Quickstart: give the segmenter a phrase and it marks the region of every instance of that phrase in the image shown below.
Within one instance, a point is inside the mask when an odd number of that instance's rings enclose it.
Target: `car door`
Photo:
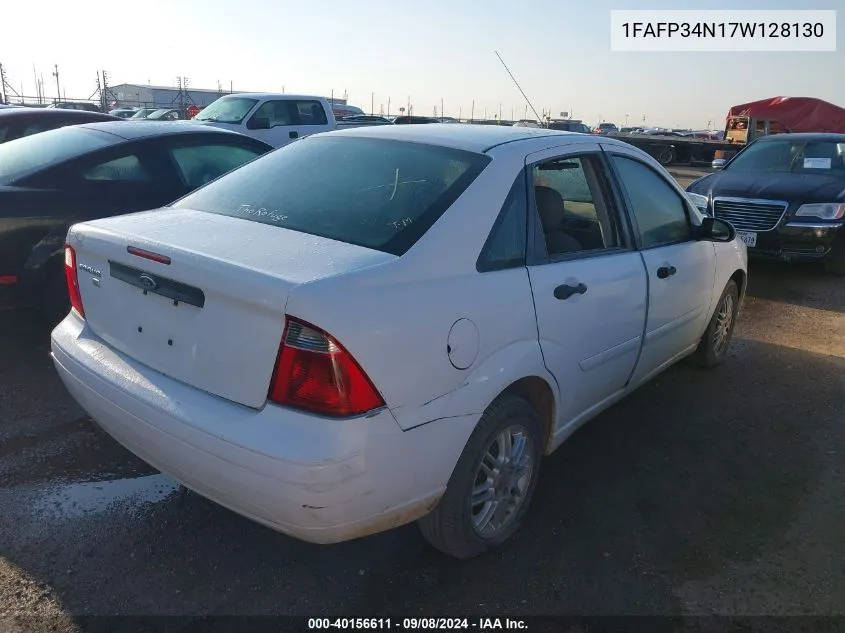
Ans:
[[[713,242],[694,240],[690,203],[683,192],[655,162],[643,157],[639,151],[605,143],[603,147],[622,191],[632,222],[636,243],[648,273],[648,314],[642,352],[632,379],[634,383],[646,379],[694,348],[706,325],[715,277],[715,251]]]
[[[596,142],[585,142],[528,155],[526,165],[530,181],[529,274],[534,299],[540,344],[546,366],[556,379],[560,390],[561,409],[558,421],[565,425],[577,422],[626,387],[637,360],[646,316],[647,284],[645,268],[639,255],[633,248],[630,229],[623,220],[617,195],[612,189],[601,147]]]
[[[234,169],[265,153],[271,149],[258,141],[243,137],[231,139],[225,138],[213,138],[227,135],[216,134],[200,139],[182,139],[178,137],[165,139],[165,151],[179,178],[177,198],[181,197]]]

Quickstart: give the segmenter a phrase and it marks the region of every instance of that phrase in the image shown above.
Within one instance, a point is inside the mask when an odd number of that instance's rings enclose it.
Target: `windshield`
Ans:
[[[731,171],[794,172],[801,173],[815,173],[845,177],[845,143],[795,140],[766,140],[755,142],[737,156],[726,168]]]
[[[165,115],[171,112],[171,110],[165,109],[160,109],[162,110],[157,110],[151,113],[147,118],[153,120],[161,118]]]
[[[415,143],[363,138],[328,137],[307,138],[265,155],[177,201],[172,207],[198,210],[241,218],[400,255],[409,249],[450,206],[491,160],[486,155]]]
[[[197,121],[206,121],[239,124],[247,115],[256,104],[258,100],[248,98],[228,96],[220,98],[205,108],[193,118]]]
[[[113,144],[119,138],[112,135],[74,126],[68,126],[62,128],[31,135],[4,143],[0,147],[0,182],[7,184],[36,168],[46,167],[90,151]]]

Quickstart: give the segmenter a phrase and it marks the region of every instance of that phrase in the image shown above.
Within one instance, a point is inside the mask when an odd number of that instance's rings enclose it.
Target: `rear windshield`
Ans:
[[[730,171],[755,171],[815,173],[845,177],[845,143],[780,139],[759,141],[749,146],[726,167]]]
[[[382,139],[335,137],[329,135],[300,140],[263,156],[177,201],[172,207],[198,210],[252,220],[399,255],[407,251],[454,202],[490,161],[486,155],[416,143]]]
[[[120,139],[112,135],[76,126],[69,126],[35,134],[0,144],[0,183],[8,184],[18,177],[38,168],[50,166],[74,157],[112,144]]]

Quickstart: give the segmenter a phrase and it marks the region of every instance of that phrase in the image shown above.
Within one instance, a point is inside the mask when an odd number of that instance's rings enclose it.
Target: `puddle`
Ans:
[[[120,479],[108,481],[71,484],[55,489],[38,499],[34,505],[35,511],[41,514],[50,514],[58,518],[77,518],[94,513],[101,513],[118,504],[123,508],[131,510],[143,505],[155,503],[165,500],[179,488],[178,482],[163,473],[129,479]]]

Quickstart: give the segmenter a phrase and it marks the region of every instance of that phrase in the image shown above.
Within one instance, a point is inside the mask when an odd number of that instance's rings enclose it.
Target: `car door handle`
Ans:
[[[665,279],[675,274],[678,270],[673,266],[664,266],[657,269],[657,276],[661,279]]]
[[[585,294],[587,290],[587,286],[580,282],[577,286],[573,286],[565,284],[560,285],[555,288],[554,293],[555,298],[561,300],[565,300],[576,294]]]
[[[296,131],[290,131],[289,134],[289,138],[294,139],[298,137],[298,132]]]

